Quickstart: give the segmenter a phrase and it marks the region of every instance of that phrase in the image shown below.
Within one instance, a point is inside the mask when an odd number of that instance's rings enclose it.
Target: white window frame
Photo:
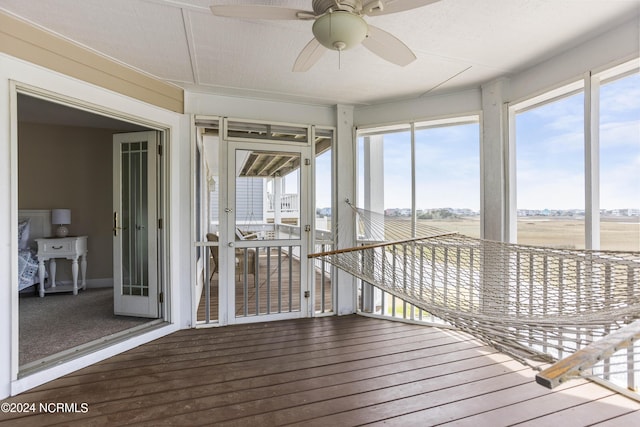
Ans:
[[[484,181],[482,159],[482,117],[481,112],[470,112],[463,115],[450,116],[395,123],[384,125],[365,127],[356,129],[356,143],[354,148],[357,150],[358,138],[363,137],[410,131],[410,144],[411,148],[410,153],[411,179],[411,226],[412,234],[415,238],[416,225],[417,221],[416,208],[415,145],[415,134],[417,130],[422,130],[430,128],[455,126],[473,123],[478,123],[480,126],[480,131],[478,136],[480,165],[479,164],[480,176],[479,175],[480,183],[479,193],[481,202],[484,186]],[[481,205],[480,212],[480,230],[484,229],[484,213]],[[357,153],[354,157],[354,170],[358,170],[358,162]],[[358,195],[357,200],[362,189],[356,187],[356,191]],[[356,181],[358,181],[358,173],[356,173]]]
[[[599,109],[600,101],[600,83],[617,79],[636,72],[640,69],[640,57],[621,64],[607,67],[599,71],[588,71],[582,77],[570,83],[553,88],[541,94],[526,99],[513,102],[507,104],[508,116],[506,170],[508,175],[507,202],[506,240],[511,243],[517,243],[517,177],[515,123],[516,114],[526,111],[574,94],[584,90],[584,153],[585,181],[584,185],[585,197],[585,249],[600,250],[600,152],[599,139],[600,113]]]

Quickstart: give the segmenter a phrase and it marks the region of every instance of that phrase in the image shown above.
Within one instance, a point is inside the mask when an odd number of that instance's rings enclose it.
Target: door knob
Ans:
[[[113,221],[113,230],[114,236],[117,236],[118,234],[118,230],[123,230],[127,228],[125,227],[119,227],[118,224],[118,213],[116,212],[114,212]]]

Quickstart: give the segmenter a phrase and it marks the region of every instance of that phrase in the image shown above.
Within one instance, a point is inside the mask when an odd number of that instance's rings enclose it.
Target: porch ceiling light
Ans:
[[[358,15],[344,11],[335,11],[324,15],[315,20],[312,29],[314,35],[318,42],[329,49],[341,51],[349,49],[361,43],[367,35],[368,31],[368,26],[364,19]]]

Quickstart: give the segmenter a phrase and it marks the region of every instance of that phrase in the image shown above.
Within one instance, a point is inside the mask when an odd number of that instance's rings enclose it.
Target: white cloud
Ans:
[[[557,170],[541,173],[534,170],[524,171],[518,171],[517,182],[517,209],[584,209],[584,175],[581,173],[573,173],[566,169],[564,170]]]

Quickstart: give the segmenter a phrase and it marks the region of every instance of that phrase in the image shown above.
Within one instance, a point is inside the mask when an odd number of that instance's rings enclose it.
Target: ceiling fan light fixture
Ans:
[[[329,49],[341,51],[349,49],[358,45],[364,40],[368,32],[368,26],[365,20],[358,15],[349,12],[341,11],[334,11],[326,14],[316,19],[313,25],[312,31],[319,43]]]

